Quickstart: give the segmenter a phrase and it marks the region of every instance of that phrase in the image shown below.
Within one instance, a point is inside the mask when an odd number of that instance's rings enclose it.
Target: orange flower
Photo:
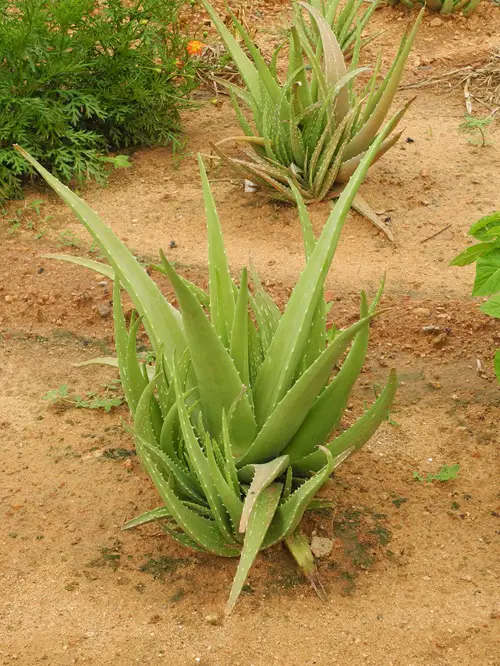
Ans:
[[[196,55],[200,53],[203,49],[205,45],[205,44],[198,40],[192,40],[187,43],[187,51],[189,55]]]

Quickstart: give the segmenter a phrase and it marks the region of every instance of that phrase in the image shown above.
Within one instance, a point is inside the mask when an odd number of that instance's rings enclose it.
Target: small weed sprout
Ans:
[[[460,466],[457,462],[456,464],[450,465],[446,465],[442,466],[436,474],[428,473],[425,479],[427,483],[431,483],[434,481],[442,482],[440,483],[456,480],[459,474]],[[424,477],[417,471],[413,471],[413,479],[419,482],[424,482]]]
[[[115,156],[100,156],[100,160],[111,165],[113,169],[128,168],[132,166],[128,155],[119,154]]]
[[[39,228],[40,223],[48,222],[51,218],[51,216],[42,217],[41,207],[46,203],[43,199],[34,199],[32,202],[24,202],[24,204],[16,208],[13,213],[6,208],[2,209],[0,214],[8,226],[8,233],[12,234],[18,231],[26,230],[27,231],[36,231],[35,239],[40,239],[46,231]]]
[[[487,133],[487,129],[494,119],[493,117],[478,118],[466,113],[464,117],[464,121],[460,124],[459,128],[462,133],[466,133],[472,135],[469,139],[469,142],[476,145],[479,145],[484,148],[489,145]],[[477,134],[480,134],[480,140],[476,138]]]
[[[58,234],[57,241],[58,245],[65,247],[72,247],[77,248],[81,247],[82,240],[73,232],[67,229],[62,231]]]
[[[101,386],[101,390],[86,392],[85,396],[77,395],[70,396],[67,384],[62,384],[57,388],[51,390],[44,395],[42,399],[47,401],[52,404],[67,404],[76,408],[93,409],[101,409],[108,413],[115,407],[119,407],[124,401],[124,395],[109,395],[117,392],[120,387],[120,380],[113,380],[109,383]]]

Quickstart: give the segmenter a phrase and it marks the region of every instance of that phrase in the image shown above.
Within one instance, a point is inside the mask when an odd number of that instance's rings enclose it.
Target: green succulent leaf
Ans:
[[[246,496],[239,525],[239,530],[242,534],[246,531],[250,515],[259,495],[287,469],[290,461],[288,456],[281,456],[269,462],[262,464],[253,464],[241,469],[239,473],[239,478],[246,481],[250,475],[251,481],[249,489]]]
[[[314,450],[319,445],[325,442],[338,424],[346,406],[353,386],[360,373],[365,359],[368,346],[369,332],[368,326],[363,326],[357,331],[353,344],[339,371],[335,377],[320,395],[316,399],[309,410],[300,427],[283,451],[291,457],[292,461],[298,460]],[[368,316],[368,308],[365,295],[363,293],[361,307],[361,316],[365,321]]]
[[[409,26],[404,36],[397,56],[389,73],[380,88],[380,93],[367,120],[346,147],[342,159],[347,160],[365,151],[371,144],[378,131],[382,125],[388,113],[403,74],[404,67],[425,12],[424,7],[420,12],[413,27]]]
[[[250,387],[249,366],[249,322],[248,307],[249,299],[247,271],[245,267],[242,272],[235,309],[231,338],[230,354],[237,369],[243,386]],[[249,392],[249,397],[251,400],[251,393]]]
[[[122,530],[126,530],[134,528],[138,526],[159,520],[168,519],[172,518],[170,511],[166,506],[162,506],[150,511],[146,512],[135,518],[128,521],[122,526]]]
[[[226,615],[230,614],[246,581],[250,569],[264,541],[266,534],[275,514],[280,499],[282,488],[282,484],[278,483],[273,483],[259,494],[253,507],[249,519],[239,563],[226,609]]]
[[[110,265],[85,258],[71,255],[57,254],[46,254],[42,257],[72,263],[92,270],[110,279],[114,280],[115,273],[113,269]]]
[[[207,223],[208,237],[208,250],[209,280],[210,290],[209,297],[211,318],[215,329],[221,337],[225,346],[229,347],[229,335],[232,329],[235,309],[234,288],[225,251],[220,224],[215,204],[204,165],[201,156],[197,156],[200,171]]]
[[[222,38],[250,93],[257,102],[260,100],[260,80],[259,71],[245,53],[238,42],[225,25],[217,13],[207,0],[200,0]]]
[[[298,530],[285,539],[285,543],[298,565],[311,584],[320,599],[325,602],[327,601],[327,596],[323,586],[319,578],[319,574],[316,566],[312,552],[306,537]]]
[[[242,383],[237,370],[228,352],[210,323],[197,299],[178,277],[171,265],[166,261],[167,272],[177,296],[184,323],[186,337],[204,411],[212,436],[219,437],[222,429],[222,408],[228,410],[241,391]],[[237,404],[231,423],[231,438],[235,455],[242,455],[253,440],[256,432],[255,419],[246,393]]]
[[[273,521],[268,530],[263,546],[264,548],[269,546],[288,537],[294,532],[310,502],[314,496],[326,482],[336,465],[340,464],[345,457],[345,454],[336,460],[327,449],[321,447],[320,455],[327,458],[326,464],[313,476],[306,481],[290,495],[286,501],[279,506]]]
[[[388,418],[390,407],[393,401],[397,387],[397,376],[395,371],[391,370],[386,386],[372,406],[350,427],[326,446],[330,453],[334,456],[340,456],[346,453],[350,455],[363,446],[376,431],[382,422]],[[293,463],[294,472],[306,474],[321,468],[323,458],[319,452],[314,452]]]
[[[240,547],[235,543],[228,543],[218,529],[215,522],[201,516],[196,512],[186,506],[173,490],[172,483],[164,478],[146,452],[143,456],[143,463],[156,486],[166,506],[170,508],[175,523],[180,527],[187,536],[204,549],[223,557],[235,557],[239,555]]]
[[[226,540],[230,542],[233,537],[227,514],[221,496],[220,488],[218,484],[219,478],[213,476],[213,470],[194,431],[183,397],[177,374],[173,373],[177,398],[177,407],[181,429],[187,453],[191,461],[199,483],[209,504],[216,523],[219,530]]]
[[[240,466],[264,460],[269,460],[280,454],[295,434],[303,422],[315,401],[317,396],[325,386],[334,366],[345,351],[348,345],[359,330],[368,326],[369,321],[376,315],[372,314],[354,324],[348,329],[338,334],[330,344],[296,382],[279,403],[268,418],[251,446],[239,462]]]

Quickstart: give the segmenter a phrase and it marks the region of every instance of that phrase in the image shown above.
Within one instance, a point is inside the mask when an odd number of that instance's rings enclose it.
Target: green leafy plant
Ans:
[[[468,232],[478,243],[467,248],[450,263],[454,266],[463,266],[476,262],[476,274],[472,292],[472,296],[489,296],[490,298],[479,307],[481,311],[495,318],[500,318],[500,210],[482,218],[471,227]],[[494,367],[497,378],[500,383],[500,348],[494,355]]]
[[[254,270],[249,271],[254,290],[250,290],[247,269],[243,269],[238,285],[231,279],[219,221],[201,156],[199,160],[208,230],[209,274],[208,293],[178,275],[162,253],[160,269],[170,278],[179,304],[179,311],[166,300],[155,283],[118,238],[85,203],[20,148],[21,152],[75,213],[101,249],[110,266],[82,259],[81,264],[114,279],[113,301],[117,358],[125,396],[134,420],[136,451],[165,504],[125,524],[125,529],[160,519],[165,532],[186,547],[240,559],[227,608],[230,613],[245,583],[251,565],[259,551],[283,540],[320,595],[324,595],[309,545],[298,526],[305,511],[325,504],[314,497],[336,467],[365,443],[388,416],[397,385],[395,371],[391,371],[386,387],[355,423],[329,440],[338,427],[367,352],[370,321],[375,317],[383,287],[370,305],[362,294],[359,321],[345,329],[327,328],[324,283],[352,200],[383,140],[392,130],[397,118],[390,122],[369,149],[329,217],[319,238],[315,238],[304,201],[295,189],[307,263],[282,314],[263,288]],[[146,330],[156,358],[152,379],[139,361],[135,343],[141,323]],[[127,329],[119,292],[123,286],[137,309]]]
[[[447,15],[461,11],[466,16],[470,16],[477,8],[481,1],[482,0],[425,0],[425,2],[422,0],[388,0],[388,4],[393,5],[400,3],[411,8],[418,7],[424,4],[428,9],[439,12],[443,15]]]
[[[480,145],[485,148],[487,144],[487,129],[494,120],[494,117],[478,118],[469,114],[465,114],[464,121],[460,124],[459,128],[461,132],[473,135],[480,134]],[[470,142],[472,143],[476,143],[476,139],[471,137]]]
[[[58,245],[66,247],[70,247],[79,248],[82,242],[76,234],[69,229],[65,229],[58,234],[57,241]]]
[[[14,233],[21,230],[31,231],[35,231],[35,238],[41,238],[44,232],[43,230],[40,230],[40,223],[44,223],[51,219],[51,216],[42,217],[41,208],[46,202],[42,199],[35,199],[29,202],[24,202],[22,206],[19,206],[13,210],[10,206],[1,210],[1,216],[8,228],[8,233]]]
[[[432,483],[433,481],[444,482],[455,480],[459,476],[460,465],[457,463],[452,465],[446,465],[440,468],[436,474],[428,473],[425,479],[427,483]],[[423,482],[424,478],[419,472],[415,471],[413,475],[414,480],[421,482]]]
[[[228,138],[211,145],[222,162],[260,186],[271,188],[274,197],[295,202],[292,183],[306,203],[338,195],[340,190],[334,186],[347,182],[379,132],[391,105],[422,17],[422,11],[413,28],[408,27],[391,68],[383,80],[377,84],[381,66],[380,54],[368,83],[359,94],[354,88],[354,79],[367,68],[358,68],[361,36],[358,30],[351,65],[347,67],[338,42],[328,22],[317,8],[299,1],[288,44],[288,69],[284,83],[279,80],[276,67],[277,51],[268,65],[238,20],[232,15],[233,22],[250,54],[250,59],[207,0],[201,0],[224,41],[245,84],[245,88],[221,81],[229,90],[234,108],[244,136]],[[246,159],[231,157],[221,148],[224,143],[235,140],[254,149],[245,151]],[[381,145],[375,159],[380,158],[398,139],[401,134],[394,134]],[[251,111],[253,125],[248,121],[240,106],[240,101]],[[408,106],[406,104],[397,117],[399,122]],[[304,11],[311,17],[310,25],[304,17]]]
[[[104,390],[86,392],[85,396],[77,395],[70,395],[67,384],[60,385],[57,389],[52,389],[43,396],[43,399],[51,403],[66,403],[76,408],[93,409],[101,409],[107,413],[111,411],[113,407],[117,407],[124,403],[124,396],[115,395],[119,388],[119,381],[116,380],[100,387]]]
[[[111,165],[112,165],[113,169],[128,168],[132,166],[128,155],[120,155],[113,156],[104,156],[100,159]]]
[[[23,182],[34,173],[12,148],[12,143],[22,143],[42,163],[65,182],[75,179],[79,183],[90,178],[104,184],[110,167],[127,166],[126,155],[106,159],[106,152],[139,145],[162,145],[175,140],[180,129],[179,109],[187,103],[187,95],[196,83],[197,60],[187,57],[185,40],[176,27],[180,0],[135,0],[125,3],[119,0],[0,0],[0,176],[0,199],[21,196]]]
[[[427,474],[427,482],[437,481],[440,482],[446,482],[454,480],[458,478],[460,467],[458,463],[451,465],[446,465],[440,468],[440,470],[435,474]]]

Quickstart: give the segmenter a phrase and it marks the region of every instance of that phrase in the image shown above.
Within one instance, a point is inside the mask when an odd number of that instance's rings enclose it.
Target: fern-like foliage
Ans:
[[[177,21],[180,0],[135,0],[125,3],[119,0],[0,0],[0,199],[20,196],[25,178],[33,173],[11,145],[19,143],[62,180],[82,182],[91,179],[104,182],[107,174],[106,161],[101,158],[107,151],[141,145],[164,145],[175,140],[180,129],[179,109],[187,103],[187,96],[196,83],[196,61],[187,57],[185,37],[178,32]]]

